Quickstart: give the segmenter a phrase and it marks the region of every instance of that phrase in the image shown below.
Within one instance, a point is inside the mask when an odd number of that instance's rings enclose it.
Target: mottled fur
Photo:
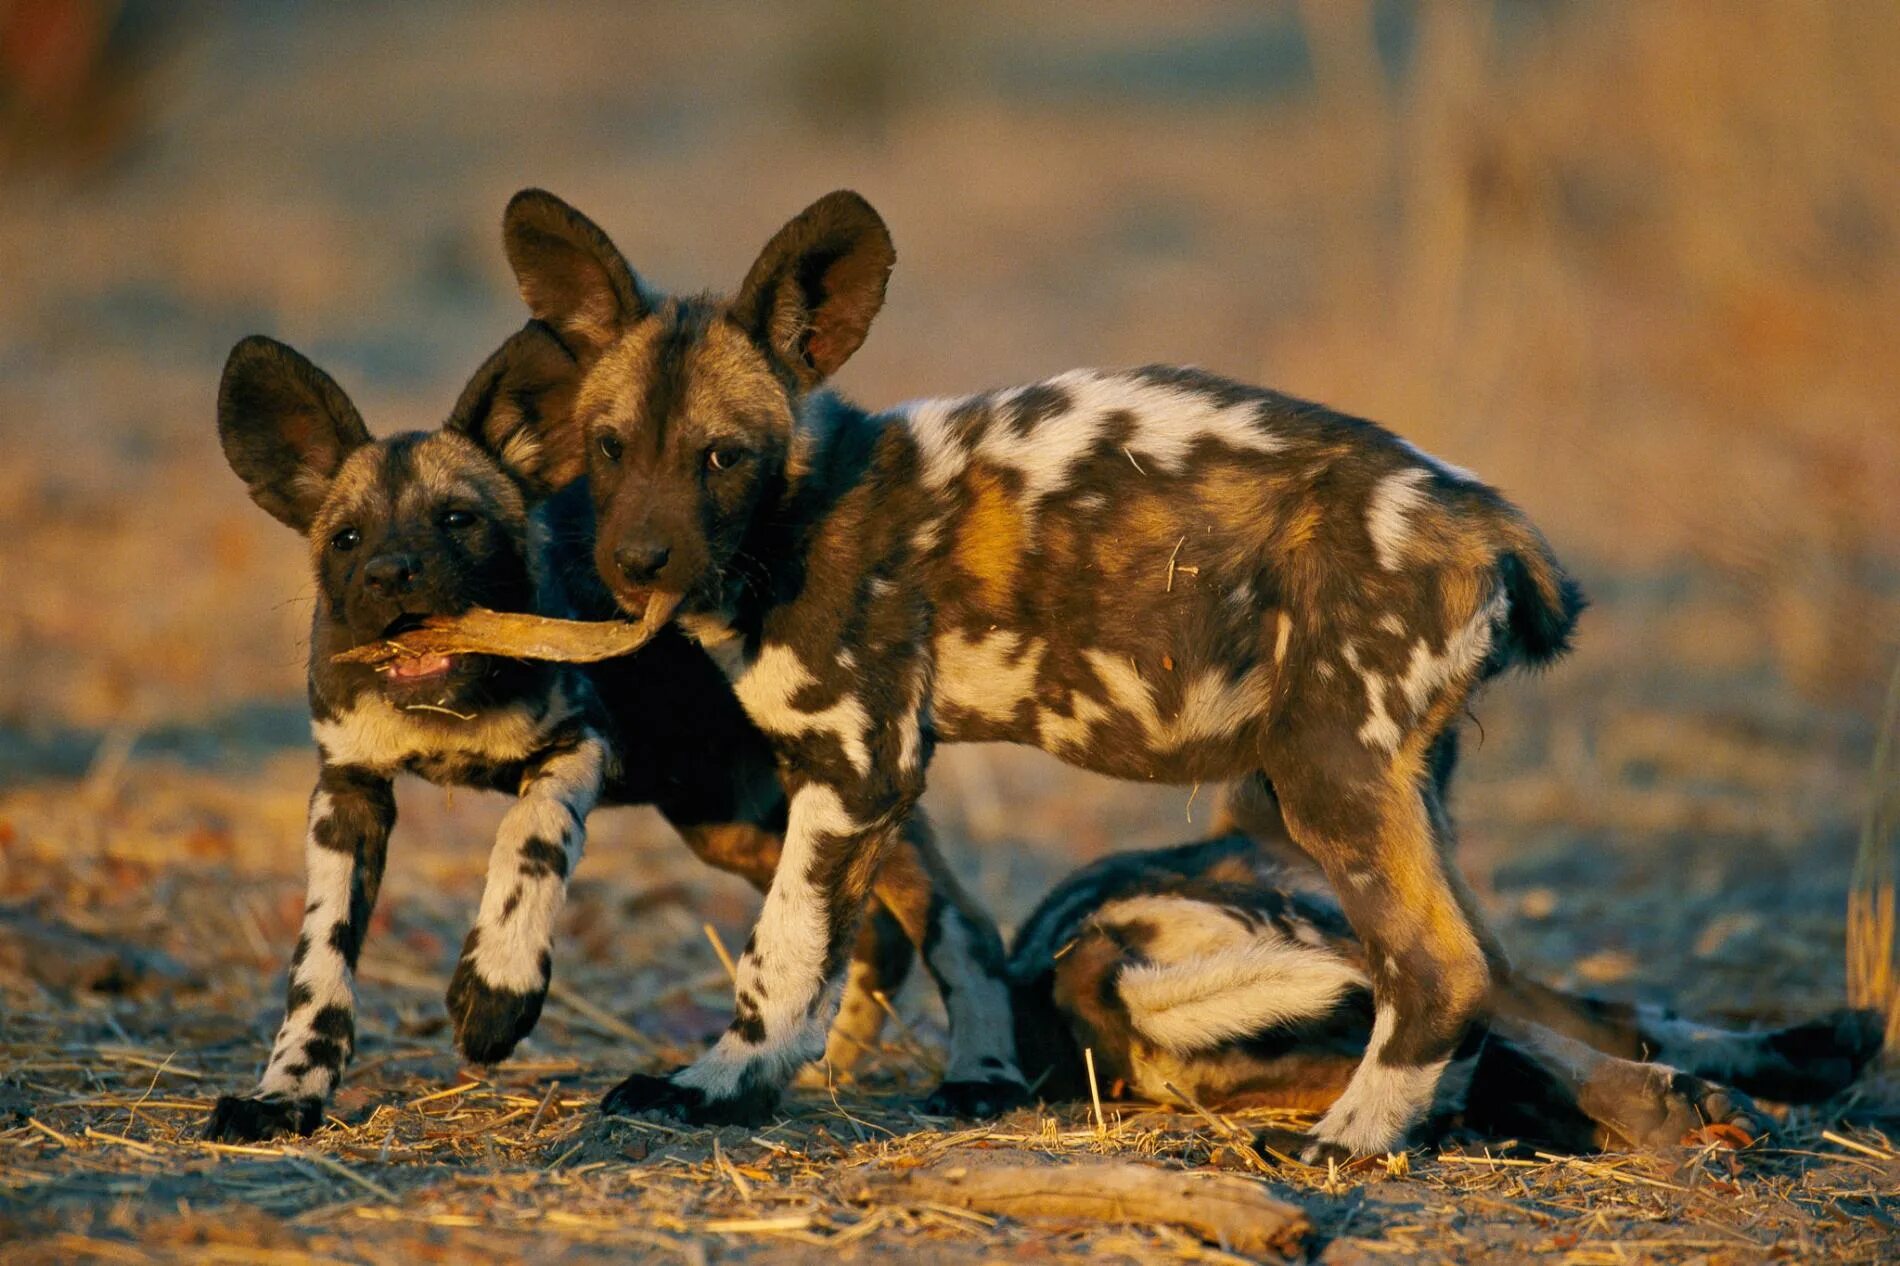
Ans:
[[[447,994],[460,1051],[475,1063],[502,1060],[536,1024],[551,978],[554,923],[585,841],[585,819],[596,804],[654,804],[701,857],[766,889],[777,865],[786,807],[769,748],[703,651],[670,632],[636,658],[575,669],[468,655],[384,672],[333,662],[332,655],[435,614],[485,607],[601,619],[613,612],[589,564],[590,510],[582,488],[554,495],[580,468],[562,433],[539,426],[547,412],[568,410],[574,362],[545,329],[529,324],[477,372],[442,430],[373,441],[345,395],[320,370],[284,346],[257,337],[238,344],[225,370],[218,418],[226,454],[260,506],[309,537],[317,594],[307,680],[320,766],[305,848],[310,899],[291,969],[285,1018],[256,1092],[220,1099],[209,1127],[213,1138],[255,1138],[314,1129],[354,1047],[354,974],[395,818],[392,779],[405,772],[445,785],[493,789],[516,797],[497,833],[478,919],[464,946]],[[894,944],[919,945],[952,1010],[953,1072],[977,1070],[938,1091],[934,1110],[1001,1109],[1009,1100],[981,1083],[985,1059],[1013,1066],[999,935],[940,862],[920,814],[905,822],[900,843],[870,880],[882,908],[861,939],[857,988],[895,990],[911,962]],[[842,1061],[874,1037],[882,1012],[866,999],[856,1003]]]
[[[1325,871],[1364,944],[1380,1032],[1317,1138],[1358,1152],[1389,1148],[1430,1111],[1440,1079],[1463,1077],[1492,981],[1508,970],[1451,866],[1434,756],[1477,686],[1512,666],[1544,664],[1564,650],[1582,601],[1534,527],[1494,490],[1369,422],[1192,369],[1079,370],[1023,387],[866,413],[821,387],[863,340],[895,257],[884,223],[856,194],[829,194],[779,230],[732,297],[665,298],[648,290],[596,226],[551,195],[529,190],[510,203],[504,236],[525,300],[573,352],[584,373],[571,414],[545,421],[585,454],[600,529],[594,562],[621,606],[638,613],[655,594],[677,597],[683,626],[718,656],[749,716],[771,739],[792,800],[785,858],[740,971],[741,1020],[709,1055],[670,1079],[632,1078],[608,1102],[711,1120],[755,1118],[794,1069],[817,1054],[871,875],[920,791],[936,741],[1019,741],[1113,777],[1185,783],[1251,777],[1269,782],[1293,841]]]
[[[1026,920],[1011,949],[1010,972],[1023,1068],[1051,1101],[1089,1095],[1083,1051],[1092,1051],[1101,1092],[1171,1103],[1185,1094],[1204,1104],[1277,1106],[1323,1113],[1337,1102],[1378,1029],[1364,951],[1332,897],[1312,884],[1313,874],[1274,863],[1244,834],[1229,834],[1192,845],[1110,857],[1064,879]],[[1482,1047],[1467,1091],[1444,1102],[1438,1125],[1460,1122],[1481,1134],[1571,1150],[1676,1146],[1705,1125],[1724,1123],[1759,1132],[1748,1094],[1788,1102],[1816,1101],[1844,1089],[1881,1048],[1878,1016],[1847,1011],[1788,1028],[1748,1033],[1688,1023],[1659,1008],[1609,1003],[1523,982],[1536,1004],[1502,998],[1480,1032]]]

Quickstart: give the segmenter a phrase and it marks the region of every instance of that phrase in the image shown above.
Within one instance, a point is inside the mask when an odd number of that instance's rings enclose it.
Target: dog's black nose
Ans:
[[[383,554],[370,559],[364,566],[364,581],[369,588],[382,595],[392,597],[409,593],[418,575],[419,569],[415,559],[407,555]]]
[[[627,579],[637,584],[648,583],[655,580],[670,558],[670,547],[657,542],[646,541],[619,544],[614,553],[615,561]]]

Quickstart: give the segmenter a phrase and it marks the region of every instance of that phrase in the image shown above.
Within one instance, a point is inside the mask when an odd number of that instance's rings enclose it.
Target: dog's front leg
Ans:
[[[603,1111],[629,1114],[654,1109],[697,1124],[758,1123],[773,1109],[784,1086],[800,1067],[820,1056],[838,1004],[859,923],[877,871],[912,797],[887,793],[867,798],[862,784],[842,790],[829,782],[788,780],[791,790],[786,842],[755,930],[738,964],[734,1020],[716,1045],[693,1064],[664,1078],[637,1074],[625,1080],[603,1099]]]
[[[286,1011],[266,1069],[253,1095],[219,1097],[205,1133],[213,1140],[255,1141],[287,1133],[310,1134],[320,1126],[324,1107],[353,1051],[355,1036],[353,974],[379,888],[396,811],[390,780],[355,767],[324,765],[311,799],[305,849],[307,900],[302,928],[290,965]]]
[[[584,849],[586,818],[601,797],[611,755],[604,741],[590,729],[577,728],[541,754],[523,774],[519,798],[504,817],[497,834],[477,921],[467,937],[447,994],[447,1007],[454,1023],[458,1048],[470,1062],[486,1064],[502,1061],[537,1023],[551,980],[551,944],[568,881]]]

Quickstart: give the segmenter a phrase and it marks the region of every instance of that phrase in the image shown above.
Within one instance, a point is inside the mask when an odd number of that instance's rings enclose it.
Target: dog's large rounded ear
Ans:
[[[569,484],[585,472],[583,444],[572,412],[581,368],[560,340],[541,321],[530,321],[493,353],[465,386],[444,427],[468,436],[512,473],[532,497],[543,497]]]
[[[540,189],[525,189],[511,198],[503,218],[504,248],[522,296],[534,317],[546,323],[579,362],[589,363],[625,328],[645,314],[646,305],[632,269],[605,233],[589,219],[557,197]]]
[[[218,428],[224,455],[260,507],[299,532],[307,531],[346,456],[371,438],[352,402],[326,373],[290,347],[261,335],[239,341],[227,358],[218,394]]]
[[[883,299],[896,254],[888,231],[879,214],[856,192],[836,191],[818,200],[778,231],[754,263],[730,308],[737,322],[773,352],[807,390],[836,372],[862,343]]]

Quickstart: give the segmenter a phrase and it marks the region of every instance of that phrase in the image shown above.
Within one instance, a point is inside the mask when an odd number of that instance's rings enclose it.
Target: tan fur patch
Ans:
[[[957,524],[953,554],[958,566],[976,582],[983,601],[993,611],[1003,611],[1011,602],[1025,544],[1025,523],[1015,499],[992,470],[975,466],[964,475],[963,484],[968,491],[969,503]]]
[[[787,438],[792,421],[783,390],[756,346],[728,320],[711,321],[703,337],[693,344],[686,391],[686,414],[706,429],[709,437],[717,437],[722,427],[736,427],[742,419],[750,423],[765,418],[782,431],[775,438]],[[756,442],[761,436],[746,436]]]
[[[413,451],[415,481],[404,489],[399,510],[406,515],[425,512],[431,508],[458,501],[485,506],[511,527],[520,528],[526,523],[526,506],[515,483],[496,470],[493,461],[463,436],[447,431],[430,434]]]
[[[312,549],[320,555],[327,546],[328,538],[351,518],[363,514],[380,494],[380,480],[387,452],[380,443],[361,446],[347,457],[329,485],[328,495],[314,517],[308,535]]]
[[[1262,472],[1231,464],[1220,464],[1207,471],[1195,484],[1194,497],[1214,521],[1226,530],[1249,535],[1270,523],[1282,494],[1278,482]]]
[[[601,415],[618,420],[623,420],[644,393],[642,389],[653,372],[657,342],[662,323],[654,316],[640,321],[607,347],[583,379],[576,394],[575,416],[581,420]]]

